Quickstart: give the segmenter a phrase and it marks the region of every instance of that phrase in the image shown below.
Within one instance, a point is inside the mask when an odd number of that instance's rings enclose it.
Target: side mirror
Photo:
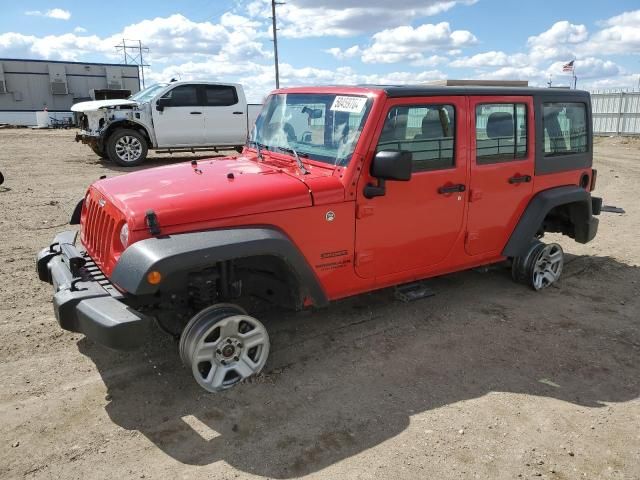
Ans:
[[[372,176],[381,179],[389,180],[406,181],[410,180],[412,171],[412,153],[408,151],[398,151],[385,150],[376,153],[371,166],[371,172]]]
[[[385,184],[385,180],[400,181],[406,181],[410,180],[412,173],[412,153],[407,151],[385,151],[376,152],[375,158],[373,158],[370,170],[371,175],[378,179],[377,185],[368,184],[363,191],[366,198],[372,198],[378,196],[382,196],[386,193]]]
[[[160,111],[164,111],[165,107],[170,106],[171,99],[169,98],[159,98],[156,102],[156,110]]]

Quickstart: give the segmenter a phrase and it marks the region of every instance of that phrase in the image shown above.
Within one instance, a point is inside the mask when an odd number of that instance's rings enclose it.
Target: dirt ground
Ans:
[[[608,138],[597,142],[598,193],[610,204],[626,208],[627,214],[602,214],[598,237],[587,246],[560,239],[568,255],[562,282],[539,294],[512,282],[505,268],[463,272],[431,281],[436,296],[408,304],[395,302],[390,289],[341,301],[324,310],[294,314],[274,312],[265,319],[272,341],[272,352],[264,376],[216,396],[202,391],[179,361],[175,344],[160,333],[152,335],[146,347],[133,353],[113,352],[58,327],[51,306],[52,288],[36,279],[33,257],[65,224],[88,183],[103,175],[119,175],[125,171],[101,161],[86,147],[73,142],[73,131],[37,131],[0,129],[0,168],[6,179],[0,190],[0,478],[123,478],[234,478],[419,479],[640,479],[640,219],[638,187],[640,183],[640,142]],[[156,156],[146,167],[192,158],[187,154],[180,157]]]

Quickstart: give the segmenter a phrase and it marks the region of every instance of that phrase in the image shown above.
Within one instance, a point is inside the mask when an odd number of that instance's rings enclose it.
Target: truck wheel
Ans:
[[[140,165],[145,160],[148,150],[146,140],[139,132],[129,129],[118,129],[108,138],[107,143],[106,151],[110,160],[123,167],[131,167]]]
[[[92,145],[90,145],[91,150],[98,156],[101,158],[108,158],[108,156],[105,151],[100,149],[96,146]]]
[[[268,334],[261,322],[245,313],[239,306],[227,304],[218,304],[207,308],[196,314],[186,326],[181,336],[179,345],[180,355],[186,366],[190,368],[197,383],[209,392],[218,392],[233,387],[243,380],[260,372],[266,363],[270,346]]]
[[[545,244],[536,240],[531,245],[526,255],[514,258],[512,266],[512,276],[515,281],[531,286],[535,290],[540,290],[549,286],[556,282],[559,278],[562,272],[564,260],[564,254],[561,246],[555,243]]]

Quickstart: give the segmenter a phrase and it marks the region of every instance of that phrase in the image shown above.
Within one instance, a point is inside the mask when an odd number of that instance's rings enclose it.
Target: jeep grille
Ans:
[[[106,206],[101,206],[94,196],[90,195],[87,200],[86,210],[83,225],[83,242],[85,247],[90,255],[99,266],[104,266],[108,259],[111,252],[116,224],[116,220],[110,215]]]

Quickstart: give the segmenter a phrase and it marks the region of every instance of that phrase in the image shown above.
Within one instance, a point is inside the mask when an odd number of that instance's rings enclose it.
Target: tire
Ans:
[[[247,315],[239,306],[227,304],[218,304],[204,309],[193,317],[182,332],[179,345],[180,355],[185,365],[190,369],[195,380],[204,389],[210,392],[218,392],[231,388],[247,378],[260,372],[264,366],[268,357],[270,344],[268,335],[264,326],[256,319]]]
[[[532,242],[527,252],[524,256],[514,258],[512,265],[512,276],[515,281],[529,286],[536,291],[546,288],[557,282],[562,272],[564,260],[564,254],[561,246],[555,243],[545,244],[537,240]]]
[[[91,149],[95,154],[101,158],[108,158],[108,157],[107,153],[103,150],[99,149],[98,147],[93,145],[89,145]]]
[[[128,129],[117,129],[111,134],[106,143],[106,151],[110,160],[119,165],[125,167],[133,167],[142,164],[146,158],[148,151],[147,142],[143,135],[136,130]]]

